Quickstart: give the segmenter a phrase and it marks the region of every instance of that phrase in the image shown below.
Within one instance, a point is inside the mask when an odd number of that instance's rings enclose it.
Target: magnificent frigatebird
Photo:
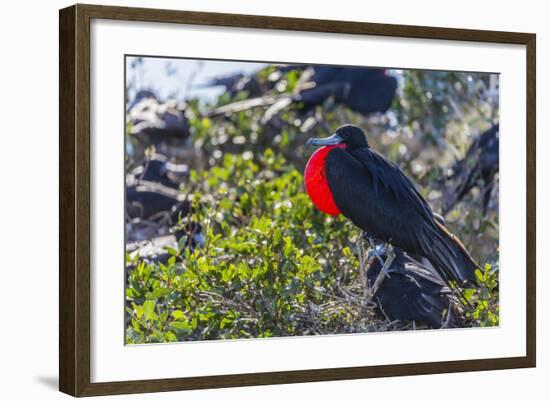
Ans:
[[[443,211],[445,215],[473,188],[478,186],[482,192],[483,198],[482,208],[484,212],[486,211],[490,200],[494,182],[494,176],[499,170],[499,124],[496,124],[476,138],[470,146],[464,158],[455,164],[451,178],[455,184],[447,191]]]
[[[381,284],[373,295],[373,300],[382,314],[391,320],[409,320],[423,323],[434,329],[445,328],[453,328],[462,326],[457,305],[452,292],[430,266],[428,260],[423,263],[414,259],[399,248],[393,247],[395,257],[388,268],[388,276],[384,278]],[[377,249],[378,256],[372,250],[367,257],[367,280],[370,288],[373,287],[383,268],[382,262],[387,260],[386,248],[382,243]]]
[[[195,222],[187,222],[180,225],[178,225],[170,229],[170,234],[158,236],[144,241],[131,242],[127,244],[126,250],[132,258],[136,255],[150,263],[161,263],[165,264],[173,254],[167,251],[166,247],[182,250],[186,248],[204,247],[205,241],[202,225]]]
[[[156,153],[131,170],[128,174],[127,184],[131,184],[138,183],[142,181],[157,183],[170,188],[178,189],[180,185],[178,179],[187,174],[189,170],[187,164],[179,164],[170,162],[166,156]]]
[[[177,222],[179,217],[186,216],[190,209],[190,203],[178,191],[152,183],[142,183],[138,185],[126,186],[126,215],[129,220],[155,220],[164,218],[172,223]]]
[[[148,96],[148,92],[141,91],[135,96],[139,101],[133,100],[127,114],[127,122],[130,123],[130,134],[139,136],[149,140],[149,143],[159,142],[171,137],[179,139],[184,139],[188,137],[190,125],[185,113],[187,105],[183,102],[179,102],[172,100],[168,100],[164,102],[159,101],[156,97]]]
[[[342,214],[348,218],[371,238],[388,243],[402,249],[408,253],[420,257],[426,257],[434,266],[442,278],[448,283],[453,280],[458,283],[475,282],[475,271],[478,267],[461,242],[442,224],[435,218],[431,208],[412,182],[399,167],[370,147],[364,133],[359,127],[352,125],[345,125],[338,128],[332,136],[322,139],[310,138],[306,145],[324,146],[312,155],[305,168],[305,189],[315,205],[323,212],[334,215]]]
[[[376,112],[385,112],[391,105],[397,86],[397,80],[386,73],[385,69],[359,67],[313,66],[305,69],[292,95],[287,94],[276,97],[270,96],[249,99],[222,106],[209,113],[211,115],[216,115],[241,111],[251,108],[269,106],[264,115],[263,122],[265,123],[291,104],[300,104],[305,111],[323,103],[331,97],[335,103],[342,104],[355,111],[365,115]]]
[[[313,75],[310,80],[313,85],[302,84],[306,89],[302,89],[295,97],[294,101],[301,102],[308,108],[321,104],[328,98],[332,96],[336,103],[341,103],[353,110],[362,114],[367,114],[375,112],[385,112],[390,106],[397,87],[397,82],[395,78],[387,74],[385,69],[357,67],[313,66]]]
[[[130,255],[132,261],[137,255],[140,260],[146,261],[149,264],[153,263],[158,264],[166,264],[172,256],[176,256],[176,259],[181,261],[183,250],[187,248],[193,249],[205,246],[205,239],[202,231],[202,227],[199,223],[191,222],[187,222],[171,229],[171,235],[163,235],[126,243],[126,250]],[[130,271],[135,268],[134,262],[129,262],[126,266],[126,280],[128,280]],[[166,247],[179,250],[177,256],[169,252]]]
[[[397,86],[397,80],[387,74],[385,69],[358,67],[315,66],[305,70],[301,77],[293,96],[283,96],[266,110],[263,120],[264,122],[276,115],[290,104],[294,103],[302,105],[304,112],[322,104],[330,98],[336,103],[344,105],[352,110],[365,115],[377,112],[386,112],[391,105]]]

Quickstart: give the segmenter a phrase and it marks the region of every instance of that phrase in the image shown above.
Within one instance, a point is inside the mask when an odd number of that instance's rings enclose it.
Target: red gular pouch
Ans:
[[[341,213],[335,203],[326,178],[325,168],[326,158],[331,150],[335,148],[346,148],[346,144],[342,144],[332,145],[321,147],[312,154],[306,165],[304,173],[304,179],[306,191],[315,206],[321,211],[330,215],[337,215]]]

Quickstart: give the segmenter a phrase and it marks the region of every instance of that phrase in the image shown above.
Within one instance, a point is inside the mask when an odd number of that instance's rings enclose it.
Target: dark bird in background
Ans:
[[[198,246],[202,248],[205,244],[202,225],[196,222],[189,222],[187,221],[182,224],[177,226],[172,229],[169,235],[156,237],[148,240],[135,242],[128,244],[126,250],[130,255],[132,260],[136,256],[147,263],[166,264],[173,255],[173,254],[167,251],[166,246],[180,251],[175,257],[181,259],[182,250],[187,248],[194,249]],[[126,266],[127,279],[130,271],[136,267],[133,263],[128,263]]]
[[[129,172],[126,178],[126,216],[127,230],[126,241],[135,242],[165,234],[168,228],[172,226],[188,215],[190,211],[190,203],[185,195],[179,191],[182,176],[187,174],[187,165],[171,163],[166,156],[157,153]]]
[[[246,110],[253,107],[268,107],[263,118],[264,123],[270,120],[291,104],[299,104],[306,111],[331,99],[338,104],[342,104],[355,111],[365,115],[376,112],[384,112],[390,107],[397,88],[397,81],[394,77],[387,75],[384,69],[360,67],[312,66],[304,69],[304,66],[299,66],[303,71],[292,96],[287,94],[276,97],[265,96],[233,103],[214,110],[210,115],[216,115]]]
[[[427,258],[447,284],[453,280],[460,284],[466,282],[475,283],[475,271],[478,266],[463,245],[435,216],[427,202],[412,182],[399,167],[370,147],[364,133],[359,127],[352,125],[345,125],[338,128],[332,136],[322,139],[309,139],[307,145],[323,146],[312,155],[305,169],[305,182],[306,190],[315,205],[323,212],[335,215],[341,213],[349,219],[372,239],[388,243],[412,255]]]
[[[499,169],[499,124],[496,124],[476,138],[472,143],[463,159],[457,162],[453,168],[451,179],[453,184],[446,193],[443,214],[446,214],[455,207],[459,201],[476,186],[482,191],[483,199],[482,207],[484,212],[487,210],[490,200],[494,184],[494,178]]]
[[[314,66],[306,70],[302,75],[295,94],[291,97],[281,97],[265,112],[264,121],[268,120],[292,103],[302,104],[305,112],[324,103],[330,98],[336,104],[342,104],[354,111],[366,115],[377,112],[386,112],[390,107],[397,88],[397,81],[394,77],[387,75],[385,69],[358,67]]]
[[[239,73],[230,74],[217,77],[211,79],[204,85],[209,87],[214,86],[222,86],[229,89],[236,85],[239,81],[246,77],[244,74],[239,72]],[[203,86],[202,84],[198,87]]]
[[[126,123],[127,131],[126,142],[127,152],[132,156],[134,160],[138,160],[145,155],[147,148],[154,146],[157,152],[173,157],[180,158],[189,152],[188,139],[190,135],[190,123],[186,114],[187,106],[185,102],[171,99],[161,102],[151,91],[140,91],[129,104],[126,116]]]
[[[129,102],[127,106],[127,110],[131,109],[143,100],[146,99],[157,99],[157,98],[156,94],[152,91],[147,89],[142,89],[137,92],[133,99]]]
[[[394,77],[387,75],[386,70],[375,68],[352,67],[318,66],[312,67],[313,73],[309,81],[302,84],[304,88],[294,97],[293,101],[303,103],[307,109],[323,103],[330,97],[334,98],[335,103],[340,103],[359,113],[366,115],[371,113],[387,111],[391,105],[397,86],[397,81]]]
[[[404,321],[408,320],[425,324],[433,329],[462,327],[459,310],[453,297],[452,292],[435,272],[428,262],[422,263],[414,259],[395,246],[393,250],[395,257],[388,268],[387,275],[380,286],[374,294],[373,299],[382,315],[392,321],[397,320]],[[368,285],[372,288],[383,267],[381,260],[385,262],[387,258],[386,249],[383,245],[377,248],[378,256],[371,250],[367,257],[367,277]]]
[[[149,91],[140,91],[129,105],[127,116],[127,121],[130,125],[130,134],[140,137],[149,144],[155,144],[169,138],[184,139],[189,136],[189,121],[185,115],[186,105],[184,102],[180,102],[173,100],[168,100],[164,102],[159,101],[153,93]]]
[[[170,162],[166,156],[157,153],[152,156],[133,169],[129,173],[131,181],[139,183],[143,181],[155,183],[171,188],[176,189],[180,186],[179,179],[180,179],[187,175],[189,169],[186,164],[179,164]]]
[[[180,217],[186,216],[190,209],[190,203],[178,191],[158,185],[143,185],[126,186],[126,216],[128,220],[158,220],[163,219],[172,224],[176,223]]]

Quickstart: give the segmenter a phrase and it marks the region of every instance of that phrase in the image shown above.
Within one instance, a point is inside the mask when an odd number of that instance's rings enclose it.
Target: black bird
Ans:
[[[445,202],[443,209],[445,215],[468,193],[475,187],[479,187],[483,195],[483,201],[482,205],[484,213],[487,209],[493,188],[495,175],[499,170],[499,124],[496,124],[476,138],[470,146],[464,158],[455,164],[451,178],[455,182],[446,193]]]
[[[222,86],[227,89],[231,88],[235,85],[242,79],[246,76],[241,72],[232,74],[220,76],[210,79],[207,83],[203,85],[199,85],[199,87],[204,86]]]
[[[157,153],[152,156],[136,167],[129,173],[131,180],[139,182],[144,181],[157,183],[170,188],[177,189],[180,185],[176,179],[188,173],[188,166],[184,164],[171,163],[166,156]]]
[[[190,205],[189,201],[182,199],[180,194],[176,191],[157,185],[143,185],[126,186],[126,215],[129,220],[153,220],[161,218],[165,218],[171,223],[177,222],[179,217],[183,217],[187,215],[190,209]]]
[[[182,224],[171,229],[171,235],[152,238],[145,241],[138,241],[127,244],[126,251],[130,254],[132,261],[135,256],[139,256],[139,259],[148,262],[146,263],[166,264],[173,255],[173,254],[167,251],[166,246],[179,250],[176,259],[181,261],[182,257],[182,251],[187,248],[193,249],[205,246],[205,239],[203,233],[202,225],[195,222],[186,222]],[[134,262],[126,264],[126,270],[127,280],[131,270],[135,268]]]
[[[387,75],[385,69],[357,67],[313,66],[302,74],[301,81],[297,86],[296,93],[291,97],[282,97],[273,104],[266,112],[263,121],[268,121],[291,103],[301,104],[305,112],[331,99],[338,104],[342,104],[354,111],[366,115],[376,112],[386,112],[391,105],[397,86],[397,81],[394,77]]]
[[[294,101],[303,103],[307,109],[321,104],[330,97],[334,97],[334,102],[343,104],[353,110],[362,114],[368,114],[376,112],[385,112],[391,105],[398,84],[394,77],[387,75],[386,70],[375,68],[353,67],[313,66],[313,75],[310,82],[314,84],[307,89],[308,84],[303,84],[306,88],[302,90],[295,96]]]
[[[157,97],[156,95],[153,91],[146,89],[142,89],[137,92],[132,101],[128,103],[127,108],[128,112],[131,109],[143,100],[146,99],[155,99],[156,101]]]
[[[157,151],[169,156],[180,157],[186,153],[188,139],[190,135],[190,122],[186,115],[187,103],[173,100],[159,101],[156,97],[151,97],[146,93],[140,92],[136,98],[141,100],[131,102],[132,107],[127,110],[126,117],[127,135],[126,147],[133,158],[139,159],[151,145],[154,145]]]
[[[179,102],[172,100],[168,100],[164,102],[159,101],[156,97],[148,96],[147,92],[141,91],[131,103],[127,113],[127,121],[130,127],[130,134],[137,136],[152,143],[157,143],[170,138],[182,139],[186,139],[189,135],[190,124],[185,114],[187,106],[184,102]]]
[[[309,139],[307,145],[325,145],[312,155],[305,169],[305,184],[307,192],[315,205],[324,212],[332,214],[342,213],[371,238],[391,244],[402,249],[409,254],[425,257],[432,263],[440,276],[448,283],[453,280],[460,284],[466,281],[475,283],[475,270],[479,268],[461,242],[438,221],[427,202],[412,182],[399,167],[371,148],[364,133],[359,127],[352,125],[345,125],[338,128],[332,136],[322,139]]]
[[[434,329],[462,327],[459,310],[453,297],[452,292],[430,266],[428,261],[422,263],[414,259],[395,246],[393,250],[395,257],[388,268],[388,276],[385,276],[380,286],[373,296],[374,301],[382,314],[391,320],[410,320],[425,324]],[[377,248],[377,255],[371,250],[367,258],[367,275],[368,285],[372,288],[383,267],[380,259],[385,262],[387,258],[386,250],[383,245]]]
[[[265,96],[260,98],[253,98],[223,106],[211,112],[210,115],[216,115],[246,110],[253,107],[264,107],[269,106],[264,115],[263,122],[265,123],[291,104],[301,105],[304,111],[311,109],[316,106],[322,104],[330,98],[336,103],[342,104],[357,112],[365,115],[376,112],[386,112],[391,105],[397,86],[397,80],[393,77],[386,74],[386,70],[376,68],[354,67],[314,66],[305,69],[293,94],[276,97]],[[298,67],[304,69],[303,65]]]

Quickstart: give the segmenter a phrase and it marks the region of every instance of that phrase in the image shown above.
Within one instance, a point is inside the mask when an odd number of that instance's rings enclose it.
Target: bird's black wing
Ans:
[[[473,272],[477,266],[459,241],[441,225],[436,222],[428,204],[413,184],[398,167],[373,150],[366,148],[357,149],[350,151],[341,148],[337,148],[328,153],[325,170],[328,184],[338,209],[356,225],[370,235],[386,242],[390,242],[409,253],[428,257],[441,276],[446,282],[453,280],[460,282],[474,279]]]
[[[433,219],[432,213],[428,205],[409,179],[402,174],[397,166],[384,160],[380,155],[369,149],[354,150],[354,154],[343,149],[338,148],[332,150],[328,155],[326,161],[326,177],[336,204],[342,213],[370,235],[384,241],[390,241],[394,244],[410,252],[414,250],[422,250],[422,245],[418,235],[425,226],[429,226]]]
[[[380,182],[399,199],[405,200],[412,205],[422,214],[431,221],[433,218],[433,212],[428,204],[414,184],[402,171],[397,165],[390,161],[374,150],[366,148],[352,150],[352,156],[359,160],[365,169],[374,173],[376,178]]]

